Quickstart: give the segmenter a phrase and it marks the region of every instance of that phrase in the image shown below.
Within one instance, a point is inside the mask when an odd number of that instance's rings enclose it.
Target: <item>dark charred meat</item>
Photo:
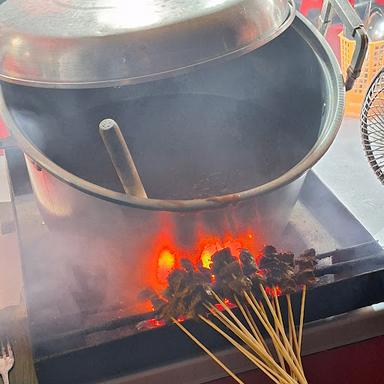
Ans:
[[[182,267],[183,270],[188,273],[193,274],[194,272],[194,267],[191,261],[187,259],[181,259],[180,263]]]
[[[243,248],[240,252],[240,259],[241,265],[244,275],[245,275],[249,277],[253,275],[254,274],[259,272],[259,269],[253,256],[248,250],[244,249]]]
[[[180,262],[183,269],[176,269],[171,272],[168,277],[168,286],[164,292],[164,296],[167,300],[167,304],[161,308],[160,317],[169,323],[173,317],[177,319],[184,317],[191,318],[197,318],[207,312],[203,305],[211,299],[211,286],[206,277],[201,272],[194,269],[193,264],[188,260],[184,259]]]
[[[154,309],[157,318],[169,323],[174,319],[192,318],[196,319],[207,314],[206,304],[216,302],[213,298],[213,291],[223,298],[233,301],[236,297],[240,299],[244,296],[244,292],[252,291],[257,299],[262,299],[262,294],[260,290],[261,285],[273,289],[279,288],[281,294],[290,294],[296,292],[298,285],[313,285],[316,281],[314,273],[316,263],[316,252],[312,249],[307,250],[296,259],[292,252],[278,252],[276,248],[270,245],[264,248],[262,257],[258,266],[253,255],[246,249],[242,249],[238,258],[234,257],[228,247],[216,252],[212,257],[212,261],[209,268],[204,267],[201,262],[195,267],[189,259],[180,259],[180,267],[170,272],[167,279],[168,285],[161,297],[151,289],[144,290],[141,295],[142,299],[150,300]]]
[[[264,248],[263,256],[260,262],[260,267],[264,272],[266,280],[266,285],[272,288],[279,287],[284,294],[294,293],[296,290],[296,285],[294,265],[294,255],[291,253],[278,253],[276,249],[272,246],[268,246]]]
[[[212,257],[212,268],[215,278],[214,290],[220,295],[227,298],[233,298],[235,295],[242,296],[244,291],[249,291],[252,286],[252,282],[243,272],[239,262],[231,253],[230,248],[226,248],[215,253]]]
[[[200,261],[197,266],[197,273],[198,273],[201,280],[207,283],[211,283],[212,281],[212,272],[209,268],[205,268]]]
[[[265,277],[262,272],[257,265],[255,259],[251,253],[247,249],[242,249],[240,253],[240,257],[241,265],[244,275],[249,278],[252,284],[252,290],[256,298],[262,298],[262,294],[260,290],[260,284],[265,285]]]
[[[295,260],[296,266],[296,278],[297,284],[302,285],[308,285],[310,286],[315,284],[316,282],[315,272],[315,268],[317,264],[316,255],[316,251],[313,249],[308,249]]]

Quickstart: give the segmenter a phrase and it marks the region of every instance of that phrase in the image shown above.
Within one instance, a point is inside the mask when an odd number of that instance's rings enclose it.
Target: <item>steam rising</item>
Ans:
[[[62,90],[30,88],[6,84],[2,86],[9,107],[20,129],[46,156],[68,171],[96,184],[118,191],[122,189],[98,132],[98,122],[107,117],[115,119],[121,127],[149,197],[189,199],[242,191],[267,182],[285,173],[305,156],[315,144],[322,126],[323,101],[321,68],[311,48],[291,29],[269,44],[250,54],[217,66],[201,69],[179,77],[126,87],[91,90]],[[200,229],[208,235],[221,237],[228,232],[234,236],[250,229],[261,239],[273,241],[285,226],[301,185],[300,181],[254,200],[243,201],[234,206],[205,212],[160,212],[122,206],[85,194],[30,166],[34,184],[41,186],[37,196],[43,214],[54,240],[45,248],[35,252],[27,267],[30,283],[35,291],[29,293],[35,301],[34,319],[40,326],[40,338],[90,326],[109,320],[132,315],[147,310],[137,301],[137,293],[147,286],[156,284],[158,252],[165,241],[192,255]],[[69,216],[59,217],[64,205],[71,207]]]

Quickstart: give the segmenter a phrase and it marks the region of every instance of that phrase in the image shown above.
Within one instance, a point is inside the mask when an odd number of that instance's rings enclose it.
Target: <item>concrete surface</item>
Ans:
[[[345,118],[339,133],[335,141],[330,149],[314,168],[316,173],[352,213],[383,246],[384,244],[384,187],[375,176],[365,156],[361,141],[359,121],[357,119]]]

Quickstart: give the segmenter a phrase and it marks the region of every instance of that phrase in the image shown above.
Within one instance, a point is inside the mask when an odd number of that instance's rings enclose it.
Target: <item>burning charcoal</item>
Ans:
[[[155,312],[157,313],[162,310],[162,308],[168,303],[160,297],[153,289],[149,288],[148,288],[139,293],[139,299],[142,300],[150,300],[154,311]]]
[[[314,273],[317,262],[316,257],[316,253],[314,249],[308,249],[301,255],[295,260],[297,269],[296,278],[297,284],[302,285],[312,285],[316,283],[316,278]]]

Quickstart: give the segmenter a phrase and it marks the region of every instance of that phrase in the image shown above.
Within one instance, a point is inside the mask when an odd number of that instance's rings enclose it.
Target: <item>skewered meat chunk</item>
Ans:
[[[315,270],[317,263],[316,257],[316,253],[314,249],[308,249],[295,260],[297,270],[296,275],[297,284],[302,285],[312,285],[316,283]]]
[[[264,272],[266,280],[266,284],[271,287],[279,286],[282,292],[286,294],[295,292],[296,288],[294,265],[294,255],[291,253],[280,253],[272,246],[266,246],[264,249],[263,256],[260,262],[260,267]]]
[[[316,281],[314,271],[317,263],[315,249],[308,249],[296,259],[292,252],[278,252],[276,248],[270,245],[264,248],[262,257],[258,266],[253,255],[246,249],[241,249],[239,259],[233,256],[229,248],[225,248],[218,251],[212,256],[212,261],[210,268],[206,268],[200,263],[195,267],[189,259],[180,259],[180,268],[174,269],[167,277],[168,286],[160,297],[153,289],[144,290],[140,295],[142,299],[150,300],[154,309],[157,318],[169,323],[174,318],[197,318],[201,315],[207,315],[205,304],[214,302],[213,297],[213,291],[223,298],[230,299],[244,296],[244,292],[252,291],[257,298],[263,298],[260,289],[260,284],[274,290],[278,286],[283,294],[291,294],[297,290],[297,285],[313,285]]]

